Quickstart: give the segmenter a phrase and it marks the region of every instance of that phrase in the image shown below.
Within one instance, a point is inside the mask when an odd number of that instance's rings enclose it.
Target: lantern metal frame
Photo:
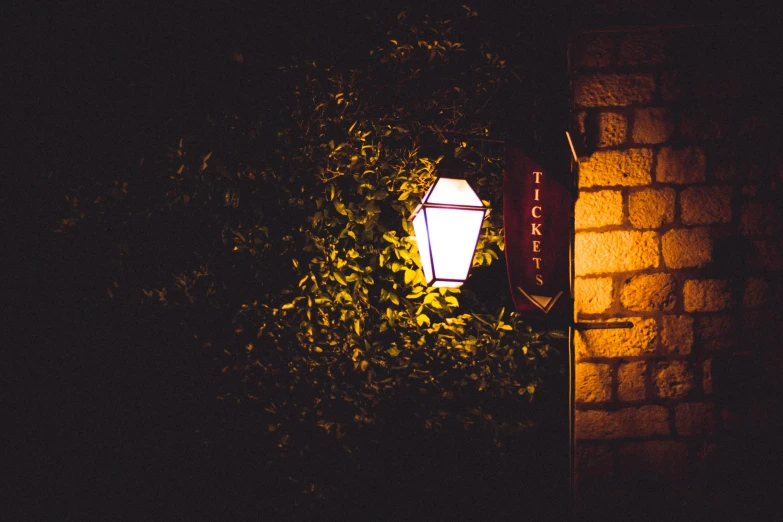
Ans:
[[[427,235],[427,242],[428,256],[432,278],[426,285],[430,286],[458,288],[467,280],[481,235],[484,221],[492,208],[482,202],[471,185],[462,178],[455,178],[440,176],[433,183],[422,198],[421,202],[415,209],[409,219],[412,224],[419,213],[423,212],[424,225]],[[482,219],[477,231],[465,279],[457,279],[438,277],[435,268],[435,261],[433,253],[428,213],[427,209],[434,209],[457,210],[482,213]],[[458,204],[436,203],[429,203],[428,199],[436,185],[443,179],[464,181],[481,203],[481,206],[477,206]],[[421,255],[421,245],[419,245],[419,256],[423,266],[425,261]],[[437,283],[450,283],[445,285],[437,285]]]

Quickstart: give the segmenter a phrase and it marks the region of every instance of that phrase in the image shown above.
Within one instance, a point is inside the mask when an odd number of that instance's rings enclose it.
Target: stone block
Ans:
[[[621,42],[620,49],[619,65],[638,66],[643,66],[658,65],[668,63],[672,61],[672,43],[670,34],[663,32],[653,30],[649,31],[641,30],[636,30],[628,32]]]
[[[715,279],[705,279],[703,280],[687,280],[683,287],[683,297],[685,310],[689,312],[703,312],[720,311],[731,307],[733,303],[731,290],[727,281]]]
[[[647,367],[647,363],[640,361],[621,364],[618,370],[617,383],[618,381],[618,401],[625,402],[641,401],[646,399],[646,382],[645,375]]]
[[[611,367],[607,364],[578,363],[576,367],[575,401],[579,402],[607,402],[611,400],[611,386],[612,382]]]
[[[628,478],[648,480],[654,478],[660,480],[680,480],[686,478],[688,473],[688,450],[685,442],[664,440],[636,442],[623,444],[618,453],[618,474]]]
[[[676,290],[676,283],[672,275],[661,273],[634,276],[626,280],[621,290],[621,303],[626,309],[634,311],[669,311],[673,309],[677,301]]]
[[[658,228],[666,224],[672,223],[674,219],[675,205],[675,192],[672,188],[658,189],[648,188],[629,193],[629,220],[634,227],[643,229],[648,228]]]
[[[671,137],[674,131],[674,121],[670,110],[666,108],[642,108],[635,111],[632,135],[633,142],[639,144],[659,144],[668,141]]]
[[[653,155],[650,149],[639,148],[622,151],[597,151],[586,161],[579,164],[579,187],[584,188],[597,186],[601,187],[618,186],[632,186],[649,185],[652,180],[651,171]]]
[[[694,321],[692,317],[683,315],[666,315],[661,318],[661,344],[667,353],[672,354],[687,355],[691,353],[694,340],[694,334],[693,329]]]
[[[693,141],[712,140],[716,140],[725,137],[731,130],[731,123],[727,112],[716,107],[712,109],[694,108],[689,108],[683,111],[680,117],[680,137],[685,140]]]
[[[653,381],[657,389],[657,393],[661,398],[672,399],[681,399],[685,397],[692,391],[694,384],[694,378],[693,373],[688,363],[684,361],[668,361],[656,364],[653,370]]]
[[[591,314],[604,312],[610,308],[612,304],[612,293],[613,283],[611,278],[575,278],[574,287],[575,309],[577,313],[586,313]]]
[[[576,439],[581,440],[606,440],[626,438],[638,438],[669,434],[669,412],[666,407],[654,405],[626,408],[615,411],[589,410],[585,411],[579,410],[575,412]]]
[[[693,68],[687,71],[688,81],[690,94],[693,98],[700,99],[710,99],[714,100],[738,97],[742,95],[745,74],[740,70],[726,66],[720,67],[706,61],[702,67]]]
[[[684,99],[686,96],[686,89],[680,72],[676,70],[666,70],[661,73],[660,82],[660,91],[662,99],[666,101],[678,101]]]
[[[581,35],[575,39],[571,48],[571,53],[573,66],[578,69],[607,67],[612,62],[614,54],[614,40],[610,34],[603,33]]]
[[[680,148],[664,147],[659,151],[657,158],[656,180],[661,183],[684,184],[698,183],[706,180],[706,163],[704,151],[701,147],[694,146]]]
[[[614,73],[599,73],[581,76],[576,80],[574,90],[575,101],[578,106],[587,107],[616,107],[648,103],[652,100],[655,90],[655,82],[653,73],[618,74]]]
[[[621,320],[630,321],[634,324],[633,328],[622,329],[589,330],[576,332],[575,341],[575,347],[577,359],[582,359],[590,357],[629,357],[653,354],[656,348],[657,326],[654,318],[648,318],[628,317]]]
[[[728,135],[732,129],[729,110],[723,106],[716,106],[707,108],[701,107],[690,107],[682,111],[679,125],[680,137],[685,140],[696,141],[720,139]]]
[[[678,434],[683,436],[710,435],[714,433],[716,422],[714,405],[707,403],[683,403],[675,406],[675,428]]]
[[[750,268],[756,270],[779,272],[783,269],[783,250],[778,239],[762,239],[753,241],[747,253],[747,261]]]
[[[743,234],[747,236],[756,235],[774,235],[779,231],[780,214],[773,203],[759,200],[752,200],[744,203],[740,213],[740,223]]]
[[[727,315],[712,315],[698,318],[695,328],[697,338],[701,347],[706,350],[718,350],[732,347],[736,345],[737,341],[737,329],[736,320],[733,316]]]
[[[761,347],[769,348],[778,346],[783,335],[783,322],[782,312],[779,307],[771,308],[751,310],[743,310],[742,317],[741,344],[750,349]]]
[[[775,413],[776,406],[764,400],[753,400],[748,404],[741,408],[729,408],[721,409],[720,413],[724,430],[728,433],[734,435],[741,435],[747,437],[757,436],[770,431]]]
[[[603,190],[596,192],[580,192],[575,207],[575,227],[577,230],[589,228],[595,228],[612,225],[620,225],[623,221],[623,200],[621,191],[611,190]]]
[[[768,301],[768,292],[769,284],[764,278],[752,277],[746,280],[743,296],[743,306],[746,308],[752,308],[765,305]]]
[[[605,444],[600,444],[580,442],[576,444],[575,453],[575,468],[576,478],[579,483],[589,479],[599,477],[611,477],[614,471],[614,457],[609,446]]]
[[[708,154],[712,168],[712,175],[715,180],[721,182],[729,182],[738,180],[738,165],[739,161],[736,144],[728,144],[724,141],[714,144],[707,147]]]
[[[664,234],[662,238],[662,252],[665,266],[669,268],[698,268],[710,263],[712,259],[713,244],[708,228],[696,228],[692,229],[673,229]]]
[[[703,361],[702,366],[702,387],[703,393],[708,395],[713,393],[712,370],[712,364],[713,360],[710,358]]]
[[[596,144],[599,148],[619,145],[625,143],[627,136],[627,119],[623,114],[611,112],[604,112],[599,114],[597,122],[598,130],[597,142]]]
[[[653,232],[631,231],[612,231],[610,232],[580,232],[576,234],[574,256],[575,275],[579,276],[640,270],[659,267],[658,233]]]
[[[687,187],[680,195],[681,219],[683,224],[692,225],[719,223],[726,223],[731,221],[732,212],[731,203],[733,191],[732,187],[714,186]]]

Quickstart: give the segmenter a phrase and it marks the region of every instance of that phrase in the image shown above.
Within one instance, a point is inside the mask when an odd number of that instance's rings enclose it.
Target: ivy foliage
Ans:
[[[169,322],[189,349],[209,354],[222,376],[219,399],[250,404],[263,416],[263,428],[280,450],[301,446],[301,426],[311,426],[350,445],[351,433],[385,421],[385,413],[404,403],[407,415],[432,428],[454,423],[467,427],[477,423],[511,431],[526,427],[525,408],[555,369],[553,339],[562,337],[556,332],[536,332],[504,305],[505,296],[488,303],[468,280],[464,291],[426,286],[410,218],[423,193],[447,167],[462,171],[479,195],[493,209],[483,226],[473,263],[474,275],[503,257],[502,202],[502,145],[489,140],[504,89],[518,81],[513,68],[486,42],[469,42],[466,36],[475,13],[467,9],[452,21],[409,20],[405,14],[355,63],[324,64],[306,60],[279,70],[275,78],[248,77],[244,91],[201,120],[166,130],[173,145],[163,154],[149,153],[134,175],[105,187],[83,187],[68,196],[68,213],[57,230],[76,236],[100,231],[102,248],[112,256],[112,269],[103,273],[108,300],[122,299]],[[268,96],[244,106],[256,88]],[[506,296],[505,278],[491,291]]]

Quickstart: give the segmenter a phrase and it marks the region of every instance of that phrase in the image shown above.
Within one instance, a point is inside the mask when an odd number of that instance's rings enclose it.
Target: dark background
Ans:
[[[26,519],[107,519],[230,518],[250,516],[265,499],[262,485],[242,481],[257,472],[252,440],[243,439],[241,424],[225,428],[237,432],[221,450],[204,453],[191,436],[194,419],[211,415],[205,405],[214,395],[207,361],[184,358],[183,353],[159,351],[166,342],[165,318],[138,318],[133,310],[105,309],[92,299],[100,289],[91,276],[96,253],[84,244],[77,250],[51,234],[70,186],[116,179],[161,140],[160,129],[171,120],[203,117],[203,108],[245,92],[232,53],[243,55],[242,73],[258,81],[295,56],[351,60],[357,45],[376,29],[374,14],[394,13],[406,7],[400,3],[369,5],[365,2],[240,2],[230,5],[201,6],[190,2],[79,2],[75,4],[30,1],[6,7],[2,30],[4,113],[3,204],[7,337],[2,367],[5,426],[0,454],[6,463],[2,484],[7,512]],[[687,7],[677,2],[517,2],[502,8],[469,4],[479,12],[481,31],[514,47],[509,60],[529,71],[517,103],[511,103],[498,128],[537,142],[545,150],[555,149],[568,120],[566,51],[569,31],[622,24],[643,25],[764,18],[774,9],[755,2],[721,8],[702,1]],[[540,439],[520,442],[519,465],[536,466],[532,471],[514,467],[514,462],[489,464],[471,453],[471,441],[418,440],[378,456],[386,462],[458,450],[465,453],[461,468],[424,470],[401,467],[388,479],[391,491],[411,492],[400,484],[424,473],[422,484],[442,483],[451,493],[416,511],[415,498],[397,516],[409,519],[425,512],[456,520],[471,513],[464,508],[464,491],[476,491],[471,507],[492,519],[512,518],[526,507],[514,490],[489,491],[480,484],[518,481],[539,486],[538,508],[546,501],[556,514],[567,502],[563,462],[568,434],[562,433],[567,405],[554,405],[550,444],[537,448]],[[377,506],[355,501],[374,492],[357,490],[346,494],[345,519],[380,519],[379,509],[407,504],[405,495]],[[460,3],[422,2],[411,9],[436,16],[456,11]],[[271,83],[255,95],[272,97],[279,86]],[[546,464],[554,454],[561,460]]]

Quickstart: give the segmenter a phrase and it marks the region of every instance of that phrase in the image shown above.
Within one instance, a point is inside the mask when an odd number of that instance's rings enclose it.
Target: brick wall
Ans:
[[[579,194],[575,210],[575,312],[577,321],[632,320],[634,329],[585,331],[576,334],[575,450],[577,491],[586,484],[659,480],[670,483],[701,477],[716,455],[728,454],[750,434],[773,433],[779,420],[779,382],[783,376],[780,304],[782,259],[780,190],[783,174],[775,105],[780,86],[764,79],[765,69],[751,44],[744,50],[734,34],[694,28],[670,30],[636,30],[583,34],[572,40],[570,48],[574,124],[584,135],[591,155],[579,165]]]

